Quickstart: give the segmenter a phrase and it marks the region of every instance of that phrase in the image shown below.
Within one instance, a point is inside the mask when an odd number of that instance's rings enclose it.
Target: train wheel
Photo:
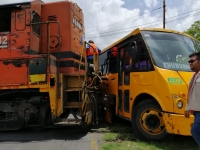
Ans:
[[[161,111],[162,111],[159,105],[156,104],[154,100],[150,99],[140,102],[135,108],[134,108],[132,116],[132,127],[133,125],[134,132],[140,139],[149,141],[160,141],[169,140],[174,136],[172,135],[167,133],[166,131],[164,122],[162,118]]]

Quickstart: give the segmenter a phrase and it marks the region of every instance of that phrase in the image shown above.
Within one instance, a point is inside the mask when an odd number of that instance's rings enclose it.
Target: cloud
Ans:
[[[176,22],[175,21],[176,26],[176,30],[183,31],[184,31],[191,27],[191,23],[192,25],[195,21],[200,20],[200,0],[197,0],[192,2],[185,0],[183,2],[182,0],[182,5],[180,6],[181,12],[180,10],[176,10],[178,11],[178,18]]]
[[[144,0],[144,2],[146,6],[146,7],[150,8],[154,7],[158,5],[158,1],[156,0]]]
[[[82,6],[85,18],[85,22],[86,28],[85,27],[86,35],[86,40],[92,39],[98,43],[102,45],[99,45],[101,48],[104,47],[112,42],[116,41],[116,39],[120,38],[134,29],[131,27],[135,25],[142,21],[137,18],[139,16],[140,10],[138,9],[134,9],[130,10],[126,8],[123,7],[125,3],[123,0],[112,0],[106,1],[108,0],[95,1],[91,0],[87,0],[87,2],[81,2],[77,0],[77,3]],[[115,38],[110,39],[113,35]],[[87,9],[89,5],[90,7],[91,5],[90,9]],[[138,19],[138,22],[134,21],[134,20]]]

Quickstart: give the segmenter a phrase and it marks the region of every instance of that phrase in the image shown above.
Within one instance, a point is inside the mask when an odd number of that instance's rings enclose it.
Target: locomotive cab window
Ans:
[[[0,9],[0,32],[11,32],[11,9],[7,9],[9,8],[5,9]]]
[[[41,23],[40,25],[41,20],[39,14],[37,12],[33,11],[32,14],[33,16],[32,23],[35,23],[32,25],[33,31],[37,36],[40,36],[40,32],[41,28],[40,30],[41,26]]]

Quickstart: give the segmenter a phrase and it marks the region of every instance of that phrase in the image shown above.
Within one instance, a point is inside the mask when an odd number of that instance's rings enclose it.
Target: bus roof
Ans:
[[[177,31],[168,29],[158,28],[137,28],[130,33],[124,37],[115,42],[102,50],[101,53],[105,52],[106,51],[115,46],[126,39],[132,36],[132,35],[136,35],[137,34],[141,32],[139,31],[155,31],[164,32],[168,32],[180,34],[188,36],[194,39],[194,38],[182,32]]]

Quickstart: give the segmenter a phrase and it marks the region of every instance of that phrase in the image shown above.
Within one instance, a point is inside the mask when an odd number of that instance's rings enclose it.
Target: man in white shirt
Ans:
[[[194,122],[192,126],[191,131],[192,136],[195,140],[199,146],[200,148],[200,52],[196,52],[189,55],[190,60],[188,61],[190,66],[190,68],[194,73],[191,79],[188,91],[188,101],[185,112],[185,117],[189,118],[188,117],[192,114],[194,115]]]

